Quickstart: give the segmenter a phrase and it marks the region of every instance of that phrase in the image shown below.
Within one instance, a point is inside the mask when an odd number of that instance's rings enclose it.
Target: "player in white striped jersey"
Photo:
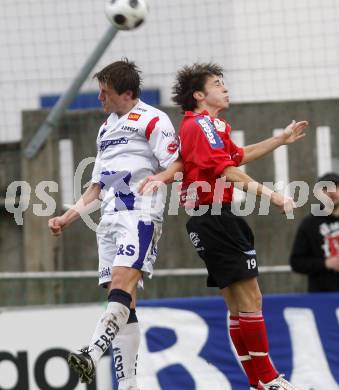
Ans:
[[[110,114],[106,122],[100,127],[97,139],[97,155],[92,177],[92,182],[75,206],[62,215],[49,220],[49,227],[53,235],[57,235],[79,217],[82,212],[91,204],[102,198],[101,210],[102,216],[97,232],[99,259],[99,284],[108,287],[108,307],[101,317],[88,347],[77,353],[70,353],[68,363],[79,374],[81,382],[91,383],[95,375],[95,366],[112,342],[116,366],[116,374],[119,384],[119,390],[137,390],[136,375],[136,362],[140,336],[135,310],[137,284],[142,282],[143,273],[151,274],[157,251],[157,242],[160,236],[164,203],[158,194],[142,196],[137,192],[141,180],[164,169],[178,171],[182,163],[178,157],[178,144],[173,125],[165,113],[142,102],[139,98],[141,80],[138,68],[126,59],[112,63],[96,74],[100,87],[99,99],[102,103],[104,111]]]
[[[174,128],[167,114],[139,100],[133,108],[124,115],[119,117],[116,113],[111,113],[106,122],[100,127],[97,139],[97,146],[98,152],[91,182],[101,183],[101,187],[105,190],[102,205],[102,215],[114,214],[118,210],[143,210],[145,201],[137,190],[141,180],[162,168],[166,168],[172,162],[177,159],[178,144]],[[162,221],[163,210],[159,206],[160,210],[152,210],[152,217],[158,221]]]

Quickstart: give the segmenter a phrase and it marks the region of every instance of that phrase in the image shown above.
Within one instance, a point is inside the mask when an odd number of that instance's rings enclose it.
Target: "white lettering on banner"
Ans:
[[[292,343],[293,361],[293,369],[291,377],[291,382],[300,389],[325,390],[338,390],[339,386],[333,377],[328,364],[318,332],[312,309],[299,308],[288,308],[284,309],[284,317],[288,325]]]
[[[80,384],[76,375],[71,372],[65,361],[68,350],[75,350],[86,343],[91,335],[98,319],[105,308],[100,305],[24,309],[4,311],[0,311],[0,389],[14,390],[18,389],[33,390],[111,390],[111,360],[109,356],[101,359],[97,368],[96,386]],[[139,376],[138,381],[141,389],[160,390],[161,387],[157,379],[158,371],[177,364],[182,366],[194,380],[196,390],[231,390],[230,382],[220,370],[198,355],[208,347],[209,326],[220,326],[213,323],[206,323],[204,319],[190,309],[189,303],[187,303],[188,310],[160,307],[138,307],[138,315],[143,334],[140,352]],[[284,317],[289,328],[290,338],[286,336],[286,343],[291,342],[293,355],[291,380],[300,390],[339,390],[337,379],[332,376],[337,374],[333,352],[329,351],[328,357],[331,362],[330,370],[312,311],[312,309],[300,307],[294,308],[287,307],[284,311]],[[147,349],[145,333],[158,327],[169,329],[175,333],[176,339],[174,344],[165,349],[152,352]],[[332,329],[321,336],[335,339]],[[332,314],[339,320],[339,308],[335,307]],[[18,324],[25,324],[18,332]],[[154,329],[156,336],[162,334]]]
[[[201,390],[211,389],[216,390],[231,390],[231,386],[228,380],[221,371],[198,355],[201,351],[207,341],[209,331],[206,322],[198,315],[191,311],[169,308],[142,307],[138,309],[143,338],[139,355],[139,368],[138,383],[141,389],[161,390],[157,377],[158,371],[174,364],[180,364],[190,373],[195,382],[195,390]],[[178,341],[173,345],[166,349],[158,352],[151,352],[147,350],[147,344],[144,334],[153,327],[160,327],[174,329]]]
[[[13,310],[0,312],[0,389],[50,390],[57,389],[82,390],[97,389],[112,390],[111,357],[101,359],[97,368],[96,386],[80,384],[76,375],[71,373],[65,359],[69,350],[74,350],[86,344],[94,329],[98,319],[105,308],[99,305],[89,305],[85,307],[59,308],[47,309]],[[18,331],[19,324],[26,325]]]

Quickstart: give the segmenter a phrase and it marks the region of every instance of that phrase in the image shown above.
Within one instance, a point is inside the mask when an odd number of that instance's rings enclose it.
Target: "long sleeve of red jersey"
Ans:
[[[186,125],[181,133],[181,146],[184,159],[186,163],[192,163],[197,166],[200,170],[211,170],[216,177],[220,176],[224,169],[229,166],[238,166],[242,160],[243,154],[243,150],[239,148],[229,139],[229,135],[225,133],[225,137],[221,137],[218,133],[214,125],[208,117],[204,116],[197,116],[199,117],[190,118]]]
[[[234,144],[232,140],[228,138],[228,140],[230,148],[230,153],[231,159],[236,163],[236,167],[240,165],[244,155],[244,151],[243,148],[239,147],[238,146]]]

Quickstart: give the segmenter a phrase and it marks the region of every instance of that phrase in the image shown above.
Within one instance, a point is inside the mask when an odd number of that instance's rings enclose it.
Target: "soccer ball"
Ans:
[[[148,7],[147,0],[107,0],[105,7],[105,13],[108,19],[117,29],[122,30],[130,30],[135,28],[139,26],[143,23],[148,12]]]

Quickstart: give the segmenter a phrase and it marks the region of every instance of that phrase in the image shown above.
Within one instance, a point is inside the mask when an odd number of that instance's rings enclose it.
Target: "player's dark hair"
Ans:
[[[318,178],[317,182],[324,181],[328,181],[333,182],[337,187],[339,184],[339,174],[338,174],[334,172],[329,172],[325,174]]]
[[[176,81],[172,89],[173,95],[172,100],[181,107],[183,111],[193,111],[197,106],[197,102],[193,95],[194,91],[204,91],[205,83],[210,76],[223,76],[223,70],[221,66],[213,63],[195,63],[191,66],[185,66],[176,73]]]
[[[126,57],[121,60],[113,63],[107,66],[93,76],[95,78],[101,83],[105,84],[109,87],[114,89],[119,95],[127,91],[132,91],[132,95],[133,99],[137,98],[140,94],[140,89],[141,81],[140,71],[134,62],[129,61]]]

